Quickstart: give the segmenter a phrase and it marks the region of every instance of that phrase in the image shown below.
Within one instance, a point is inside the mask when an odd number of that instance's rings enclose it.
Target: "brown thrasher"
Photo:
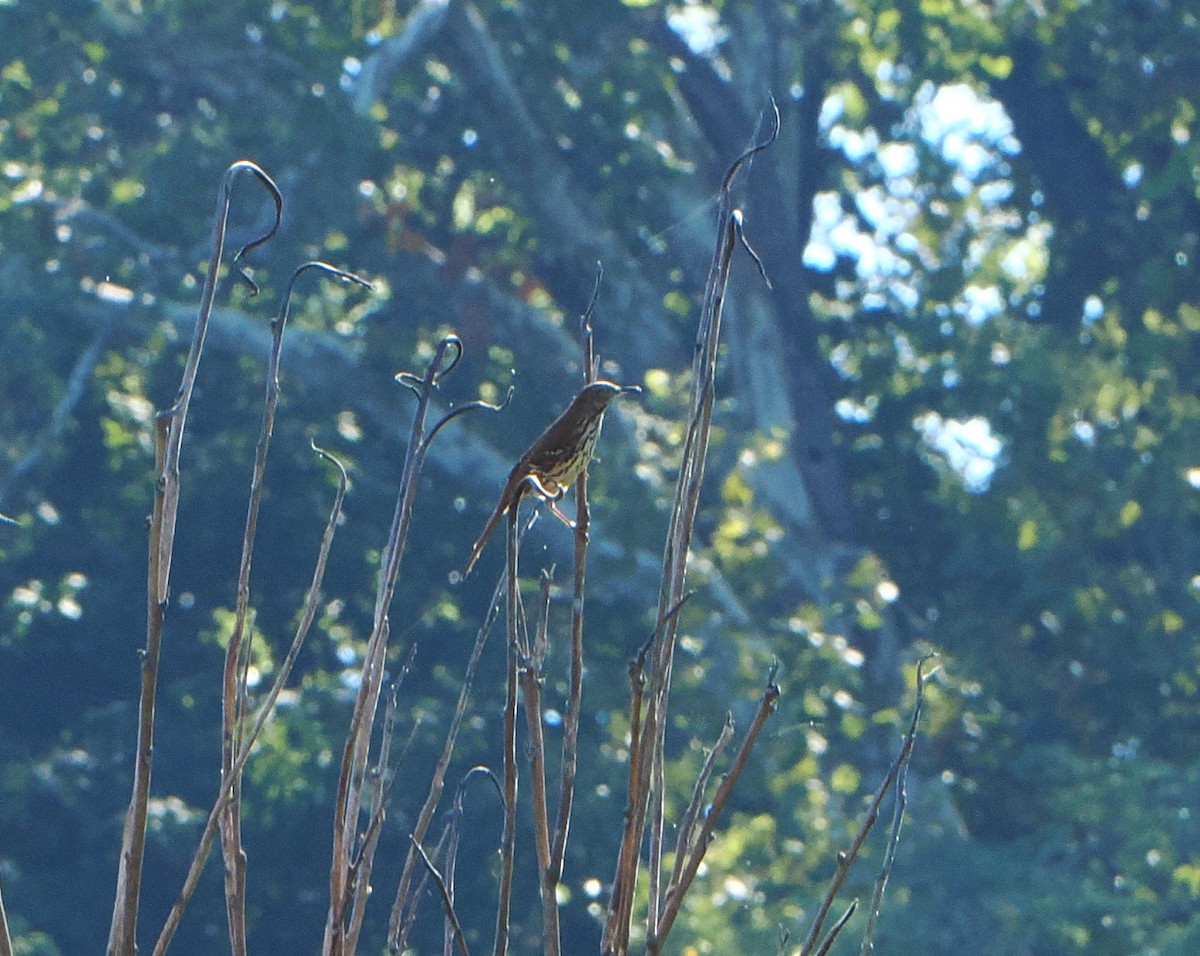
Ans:
[[[603,415],[611,401],[624,392],[641,392],[637,386],[620,386],[608,381],[597,381],[586,386],[534,442],[511,470],[494,511],[474,545],[463,576],[468,576],[491,534],[503,515],[515,507],[526,490],[549,503],[554,514],[570,527],[575,525],[555,506],[566,490],[585,469],[593,454],[601,426]]]

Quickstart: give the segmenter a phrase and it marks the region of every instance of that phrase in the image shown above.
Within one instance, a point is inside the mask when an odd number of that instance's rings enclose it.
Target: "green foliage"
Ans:
[[[651,631],[654,573],[678,458],[717,175],[750,135],[765,89],[781,100],[785,133],[748,176],[747,229],[780,293],[771,299],[748,272],[736,277],[689,603],[683,610],[666,804],[677,815],[729,709],[743,729],[771,661],[780,661],[785,693],[672,940],[677,952],[774,952],[781,928],[801,939],[840,849],[892,756],[919,653],[939,651],[912,778],[910,816],[886,900],[876,952],[1193,953],[1199,945],[1200,846],[1191,812],[1200,693],[1200,449],[1196,18],[1185,4],[1139,13],[1111,0],[1034,4],[920,2],[477,4],[509,85],[483,82],[448,30],[432,35],[359,114],[350,107],[369,60],[408,26],[411,3],[16,2],[0,5],[0,508],[21,526],[0,525],[0,874],[20,953],[97,952],[106,924],[132,749],[156,410],[171,404],[194,313],[220,171],[245,155],[275,174],[286,196],[284,233],[249,259],[261,295],[223,283],[184,451],[183,503],[165,655],[146,926],[172,903],[216,779],[221,634],[227,635],[261,405],[267,326],[293,267],[321,257],[369,276],[373,295],[331,283],[300,287],[294,300],[252,590],[255,665],[265,689],[293,633],[332,490],[308,443],[332,447],[351,467],[353,485],[314,631],[294,681],[246,773],[254,949],[306,952],[320,929],[332,791],[410,407],[391,375],[418,366],[445,329],[462,335],[467,354],[441,399],[514,398],[502,415],[459,420],[432,455],[392,616],[395,659],[420,646],[400,696],[405,773],[422,780],[433,763],[498,558],[465,587],[451,584],[509,463],[578,386],[573,320],[589,298],[595,259],[612,250],[595,320],[607,376],[644,384],[641,402],[610,418],[592,476],[593,530],[583,767],[567,866],[564,926],[592,945],[628,774],[627,662]],[[489,647],[452,775],[495,756],[502,654]],[[853,534],[842,540],[821,524],[823,456],[797,437],[825,421]],[[204,952],[224,923],[218,875],[209,873],[177,952]],[[420,789],[397,786],[377,885],[390,887]],[[717,24],[711,51],[667,50],[655,26],[668,14]],[[531,532],[527,562],[567,563],[564,529],[546,520]],[[471,858],[489,860],[496,841],[490,795],[473,803]],[[263,218],[260,198],[238,186],[230,230],[241,241]],[[563,707],[567,650],[552,648],[546,702]],[[462,874],[461,899],[490,900],[490,867]],[[546,213],[543,193],[561,188],[588,223]],[[873,842],[851,883],[866,894],[881,854]],[[533,889],[517,887],[522,932],[538,925]],[[502,93],[528,106],[527,121],[507,122]],[[470,933],[487,936],[487,906],[476,905]],[[790,378],[756,377],[780,354]],[[569,598],[556,593],[553,616],[561,635]],[[778,233],[805,232],[780,256]]]
[[[1196,836],[1188,805],[1195,770],[1182,775],[1174,767],[1130,753],[1122,757],[1082,759],[1062,747],[1033,746],[1011,770],[1020,776],[1021,795],[1009,806],[996,801],[988,808],[998,819],[1020,814],[1038,820],[1038,835],[982,844],[949,827],[925,848],[906,846],[897,867],[914,863],[915,852],[930,864],[906,878],[888,919],[885,940],[924,939],[940,950],[968,926],[978,934],[980,952],[1186,953],[1196,930],[1188,915],[1195,902],[1187,883],[1187,860],[1195,858]],[[1037,794],[1054,793],[1049,803],[1035,802]]]

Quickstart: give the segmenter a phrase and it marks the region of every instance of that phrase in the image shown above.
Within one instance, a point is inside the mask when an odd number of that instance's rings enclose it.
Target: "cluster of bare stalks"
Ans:
[[[688,599],[685,574],[710,435],[721,318],[732,258],[740,244],[753,256],[729,194],[735,175],[766,143],[747,151],[729,170],[720,192],[719,231],[697,336],[690,415],[665,547],[655,629],[630,666],[628,794],[601,944],[604,956],[625,956],[635,944],[647,954],[660,954],[758,736],[775,709],[780,690],[772,667],[752,722],[731,754],[736,731],[729,721],[712,746],[681,819],[668,822],[664,808],[664,750],[679,611]],[[445,925],[444,953],[469,951],[456,911],[455,871],[464,783],[460,783],[440,834],[430,836],[484,643],[502,602],[506,605],[507,668],[502,769],[475,768],[467,777],[488,776],[502,796],[503,815],[494,955],[507,953],[517,831],[519,713],[523,708],[535,855],[540,879],[543,951],[549,956],[560,953],[559,892],[574,797],[584,661],[585,575],[589,522],[586,468],[577,481],[568,705],[565,713],[556,807],[547,778],[542,695],[548,644],[549,581],[544,572],[535,621],[530,628],[519,597],[517,508],[509,514],[506,567],[472,649],[442,750],[409,836],[409,849],[395,889],[386,943],[389,952],[405,951],[421,899],[439,897]],[[390,608],[408,533],[419,475],[435,436],[452,420],[468,411],[496,407],[477,402],[458,407],[429,425],[433,394],[461,357],[462,344],[452,335],[441,340],[423,373],[396,376],[418,399],[391,528],[382,556],[373,622],[345,744],[334,812],[329,905],[321,953],[332,956],[357,953],[394,770],[389,763],[397,692],[385,693]],[[346,472],[331,454],[313,447],[341,476],[299,623],[270,691],[252,708],[248,682],[251,567],[265,468],[277,406],[280,354],[295,280],[309,270],[365,285],[362,279],[323,263],[309,262],[296,270],[275,320],[262,423],[247,508],[234,623],[224,667],[221,783],[184,884],[153,947],[154,956],[166,953],[217,839],[224,861],[228,933],[234,956],[246,954],[246,857],[240,837],[242,774],[316,617],[326,563],[346,492]],[[273,237],[283,202],[268,174],[244,160],[229,167],[221,187],[208,268],[193,338],[177,398],[156,420],[156,491],[150,528],[146,642],[141,659],[140,719],[132,795],[126,817],[108,955],[134,956],[151,781],[156,691],[180,489],[180,455],[192,392],[218,283],[233,183],[244,172],[267,190],[275,203],[275,224],[233,257],[235,270],[247,252]],[[833,905],[888,792],[895,791],[895,812],[862,946],[868,952],[903,813],[904,780],[920,705],[920,678],[917,702],[899,754],[870,804],[855,840],[839,855],[834,878],[798,954],[827,953],[857,905],[825,928]],[[589,307],[580,324],[585,374],[590,382],[598,374]],[[12,953],[0,903],[0,956]],[[647,889],[644,913],[635,904],[639,879]]]

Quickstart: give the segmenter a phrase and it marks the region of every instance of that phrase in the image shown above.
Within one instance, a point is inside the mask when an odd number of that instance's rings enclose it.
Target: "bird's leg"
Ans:
[[[566,490],[564,486],[552,481],[550,483],[555,490],[551,493],[536,475],[530,473],[525,480],[532,486],[536,494],[549,505],[551,512],[572,530],[576,527],[575,522],[568,518],[557,506],[557,502],[563,498]]]
[[[557,517],[573,531],[577,528],[576,522],[567,517],[563,512],[559,510],[554,500],[548,500],[549,507],[556,517]]]

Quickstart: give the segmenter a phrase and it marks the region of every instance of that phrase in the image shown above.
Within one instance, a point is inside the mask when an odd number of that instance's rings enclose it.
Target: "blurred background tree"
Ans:
[[[279,953],[311,948],[323,922],[329,806],[353,666],[368,626],[370,583],[406,435],[408,405],[390,380],[452,328],[468,348],[449,399],[516,395],[503,416],[463,420],[432,457],[392,625],[398,652],[420,645],[402,700],[413,737],[403,765],[423,780],[501,556],[495,546],[467,586],[451,584],[511,462],[579,386],[574,328],[600,259],[606,271],[596,322],[607,377],[646,386],[642,402],[611,413],[594,479],[589,658],[581,788],[566,870],[565,937],[591,951],[623,807],[625,663],[646,636],[719,175],[754,135],[772,93],[784,116],[781,140],[749,170],[741,203],[773,288],[744,266],[734,279],[718,423],[694,569],[700,592],[685,612],[672,778],[684,787],[731,703],[744,721],[770,658],[782,661],[785,698],[674,938],[678,952],[774,952],[781,928],[798,937],[850,822],[885,767],[908,693],[903,665],[928,648],[943,655],[912,780],[914,800],[878,941],[882,952],[1194,953],[1200,940],[1200,840],[1196,828],[1200,597],[1199,164],[1196,111],[1200,18],[1188,3],[731,0],[722,3],[327,0],[312,3],[170,0],[0,3],[0,508],[22,527],[0,526],[0,875],[22,952],[97,952],[106,933],[134,735],[154,408],[170,403],[195,308],[214,191],[228,161],[249,156],[276,177],[285,195],[285,231],[254,259],[258,300],[237,289],[221,303],[193,410],[166,653],[144,922],[154,926],[173,900],[217,779],[221,641],[227,636],[270,316],[294,265],[317,256],[371,277],[373,296],[325,284],[295,304],[253,596],[266,676],[299,608],[330,488],[307,448],[312,436],[353,463],[354,492],[329,573],[320,633],[303,655],[300,681],[247,772],[252,946]],[[495,759],[502,662],[496,650],[480,681],[461,766]],[[205,954],[225,931],[216,867],[175,948]],[[490,934],[490,870],[460,873],[473,940]],[[525,552],[563,565],[569,536],[543,521]],[[386,840],[401,854],[413,807],[398,786]],[[514,917],[536,932],[536,891],[527,859]],[[472,860],[489,858],[494,815],[479,797]],[[249,236],[269,213],[246,189],[233,230]]]

